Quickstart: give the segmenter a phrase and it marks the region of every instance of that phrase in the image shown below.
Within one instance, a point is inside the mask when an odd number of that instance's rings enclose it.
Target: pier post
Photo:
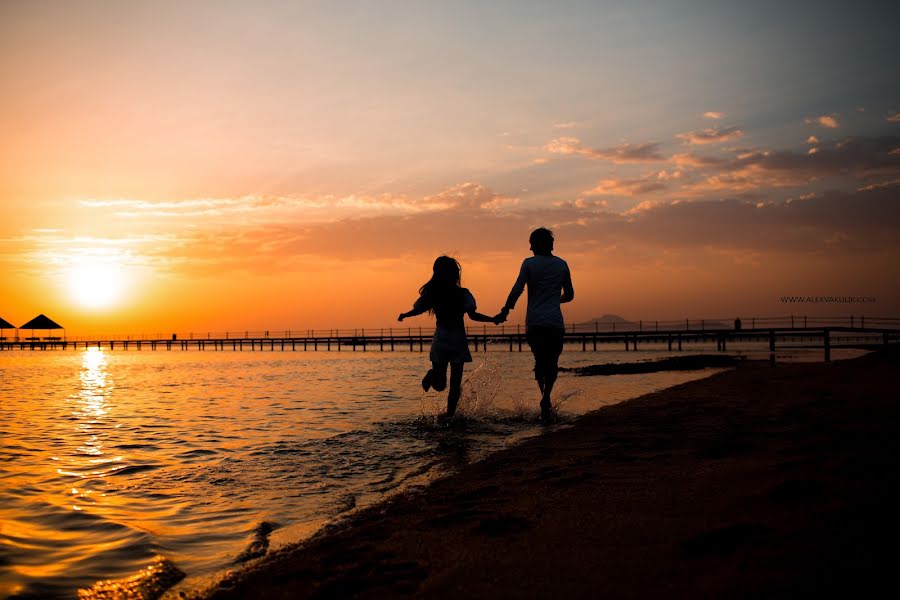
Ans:
[[[883,331],[883,344],[886,348],[889,344],[889,334],[887,331]]]
[[[638,337],[636,334],[633,338],[632,343],[634,352],[635,351],[637,351],[638,347]]]
[[[769,332],[769,348],[770,352],[774,352],[775,350],[775,331],[770,329]]]
[[[682,351],[682,337],[680,333],[679,333],[677,338],[678,344],[678,351]]]
[[[669,333],[667,337],[668,345],[668,351],[671,351],[672,349],[672,335],[670,334]]]
[[[586,352],[586,343],[587,337],[584,335],[582,335],[582,351],[585,352]]]
[[[423,353],[423,344],[422,331],[420,326],[419,331],[419,351]]]
[[[627,335],[627,333],[624,337],[625,346],[625,350],[626,352],[629,351],[629,339]]]
[[[829,328],[825,328],[823,331],[824,360],[824,362],[830,362],[831,358],[830,347],[830,332]]]
[[[380,351],[384,352],[384,336],[383,329],[382,327],[380,334],[379,341],[380,347]]]

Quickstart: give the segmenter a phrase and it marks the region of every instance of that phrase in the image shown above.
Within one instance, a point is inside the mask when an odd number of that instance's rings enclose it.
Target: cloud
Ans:
[[[765,251],[806,250],[822,252],[831,250],[823,240],[840,238],[843,249],[855,251],[877,251],[900,246],[900,204],[895,201],[900,185],[895,184],[846,192],[834,191],[818,195],[807,195],[801,199],[773,200],[766,202],[736,199],[709,200],[690,202],[647,203],[643,210],[633,211],[632,236],[667,245],[714,245],[723,247],[757,249]]]
[[[603,195],[612,195],[633,197],[663,190],[668,187],[666,182],[672,179],[677,179],[680,175],[680,171],[669,173],[665,171],[650,173],[638,179],[622,179],[610,178],[601,180],[594,188],[585,192],[586,195],[594,196]]]
[[[816,124],[828,128],[834,129],[839,127],[838,121],[835,115],[823,115],[818,117],[805,119],[806,124]]]
[[[599,246],[620,245],[661,249],[687,249],[777,254],[787,252],[804,252],[842,256],[846,253],[882,252],[886,249],[900,249],[900,203],[895,202],[900,185],[894,184],[843,192],[837,191],[785,200],[722,199],[689,201],[648,200],[622,213],[611,212],[600,203],[585,201],[500,214],[489,211],[454,211],[422,213],[401,217],[378,216],[309,225],[286,223],[276,226],[201,232],[172,249],[172,260],[197,260],[194,266],[220,262],[231,268],[270,269],[274,264],[280,269],[301,268],[313,254],[340,260],[381,260],[413,255],[435,256],[445,253],[468,257],[496,253],[521,254],[526,249],[528,232],[540,225],[552,227],[567,254],[590,253]]]
[[[726,113],[714,111],[708,111],[703,114],[703,117],[711,119],[718,120],[724,118],[725,114]]]
[[[637,144],[626,143],[610,148],[586,148],[579,139],[574,137],[561,137],[550,141],[545,147],[548,152],[556,154],[573,155],[578,155],[597,160],[605,160],[615,163],[649,162],[666,160],[659,152],[659,145],[655,142],[649,142]]]
[[[819,138],[814,135],[811,135],[807,138],[806,143],[809,144],[818,144],[820,140],[819,139]]]
[[[431,196],[412,198],[402,194],[351,194],[342,196],[324,195],[308,197],[253,195],[231,198],[214,198],[153,201],[134,199],[84,199],[78,203],[83,208],[110,212],[116,217],[138,221],[152,218],[164,220],[202,218],[204,223],[233,221],[266,222],[292,217],[300,218],[305,221],[328,221],[350,216],[385,214],[398,215],[463,208],[487,209],[494,210],[515,204],[517,199],[499,196],[476,184],[463,183]]]
[[[432,196],[427,196],[423,199],[425,205],[440,207],[445,209],[472,210],[484,209],[489,210],[496,210],[514,206],[519,203],[518,198],[503,196],[496,194],[484,186],[476,183],[466,182],[452,187]]]
[[[885,120],[889,122],[900,123],[900,112],[899,112],[888,115]]]
[[[801,185],[817,179],[832,177],[848,177],[858,179],[877,177],[895,177],[900,174],[900,137],[892,136],[876,137],[852,137],[816,147],[813,153],[788,150],[769,151],[765,150],[745,151],[729,157],[715,157],[684,153],[673,156],[671,160],[679,168],[688,170],[684,179],[683,187],[696,193],[749,190]]]
[[[743,131],[739,128],[735,126],[723,128],[710,128],[678,134],[675,136],[691,144],[704,144],[721,142],[736,139],[743,136]]]
[[[578,124],[574,121],[569,121],[567,122],[557,122],[553,124],[553,127],[557,129],[572,129]]]

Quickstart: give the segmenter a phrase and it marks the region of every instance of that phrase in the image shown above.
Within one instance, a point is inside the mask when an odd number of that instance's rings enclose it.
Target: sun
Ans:
[[[121,268],[112,262],[96,260],[86,260],[74,264],[69,273],[69,290],[73,299],[80,305],[92,309],[108,308],[120,300],[124,287],[124,280]]]

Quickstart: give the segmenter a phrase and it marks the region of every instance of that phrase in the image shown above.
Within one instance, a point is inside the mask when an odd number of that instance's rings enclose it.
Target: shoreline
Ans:
[[[900,362],[896,348],[829,364],[799,363],[770,367],[754,363],[600,409],[581,417],[573,426],[553,431],[492,455],[416,493],[401,494],[362,511],[298,544],[287,546],[234,571],[209,589],[187,595],[207,598],[356,596],[360,597],[543,596],[562,594],[584,597],[604,593],[616,596],[757,595],[789,596],[872,589],[889,576],[890,545],[900,530],[894,511],[900,485],[894,462],[900,454],[900,409],[891,399],[900,396],[900,384],[891,376]]]

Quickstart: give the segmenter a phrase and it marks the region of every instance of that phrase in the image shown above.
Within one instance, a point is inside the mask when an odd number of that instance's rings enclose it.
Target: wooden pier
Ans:
[[[376,330],[326,331],[310,331],[300,335],[285,331],[278,335],[233,334],[178,337],[151,337],[108,339],[98,338],[26,338],[0,341],[0,351],[28,351],[75,350],[96,347],[110,350],[143,351],[194,351],[305,352],[332,351],[340,352],[393,351],[425,352],[429,349],[433,330],[380,329]],[[563,335],[566,349],[586,352],[618,347],[626,351],[636,351],[648,344],[664,345],[668,351],[681,351],[688,345],[716,342],[717,351],[726,352],[730,344],[741,342],[767,343],[772,354],[780,347],[822,347],[824,361],[830,361],[832,348],[839,346],[852,347],[886,345],[900,340],[900,327],[867,327],[854,324],[850,326],[766,327],[743,329],[723,329],[691,328],[688,322],[688,328],[676,329],[642,328],[623,331],[600,331],[598,326],[592,331],[573,326]],[[529,350],[523,327],[492,326],[467,330],[470,346],[475,351],[490,349],[522,352]]]

